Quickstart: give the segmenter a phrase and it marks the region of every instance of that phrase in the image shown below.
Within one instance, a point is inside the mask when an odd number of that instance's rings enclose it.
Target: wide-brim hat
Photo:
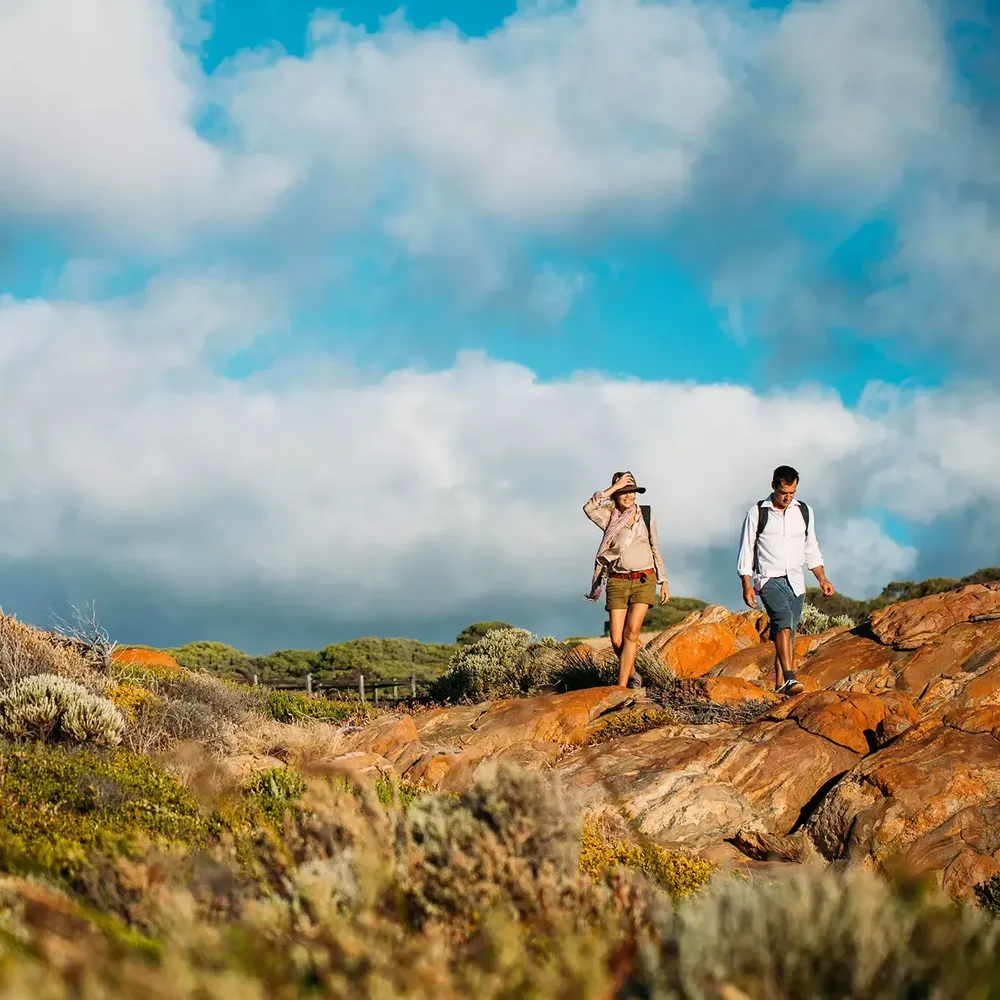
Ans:
[[[620,493],[635,492],[633,493],[642,494],[646,492],[646,488],[641,486],[635,485],[631,485],[612,489],[611,494],[612,497]],[[631,472],[625,471],[616,481],[616,482],[627,477],[631,477],[633,484],[635,482],[634,477]]]

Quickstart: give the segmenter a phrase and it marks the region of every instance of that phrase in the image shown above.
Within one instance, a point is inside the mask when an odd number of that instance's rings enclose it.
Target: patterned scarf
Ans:
[[[602,560],[619,532],[630,524],[634,523],[633,516],[639,513],[638,504],[633,504],[621,512],[616,505],[613,510],[596,555],[591,590],[586,599],[596,601],[599,597],[608,573],[608,567]]]

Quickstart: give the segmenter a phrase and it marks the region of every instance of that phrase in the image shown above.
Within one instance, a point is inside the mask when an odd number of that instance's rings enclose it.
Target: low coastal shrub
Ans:
[[[650,843],[639,844],[608,836],[597,819],[589,818],[583,823],[579,864],[582,871],[595,880],[618,867],[622,867],[645,874],[654,884],[663,889],[674,899],[680,899],[704,888],[714,873],[715,867],[711,863]]]
[[[516,628],[502,628],[489,631],[481,638],[467,645],[462,645],[452,658],[446,672],[430,685],[429,698],[435,701],[462,701],[475,702],[524,695],[550,684],[553,672],[563,661],[566,650],[551,637],[539,638],[527,630]]]
[[[809,635],[820,634],[830,629],[839,627],[856,628],[856,622],[852,617],[846,614],[826,614],[810,602],[803,605],[802,614],[798,630],[800,634]]]
[[[125,728],[125,720],[120,711],[107,698],[94,694],[77,682],[54,674],[36,674],[22,678],[0,693],[0,731],[10,737],[53,741],[70,740],[80,743],[88,742],[98,745],[114,746],[121,743]]]
[[[598,744],[622,737],[640,734],[667,725],[675,724],[677,720],[675,713],[669,709],[656,705],[646,705],[631,709],[627,709],[611,713],[601,722],[592,735],[589,742],[593,744]]]
[[[261,705],[265,714],[274,720],[285,723],[293,723],[308,720],[316,720],[334,722],[346,725],[359,725],[370,718],[371,710],[358,702],[339,701],[295,691],[262,688]]]

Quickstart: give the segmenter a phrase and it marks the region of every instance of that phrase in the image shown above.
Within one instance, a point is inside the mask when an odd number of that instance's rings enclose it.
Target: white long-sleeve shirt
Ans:
[[[816,536],[815,513],[810,506],[808,536],[805,521],[801,511],[802,501],[793,501],[784,512],[776,509],[770,498],[763,502],[769,509],[768,520],[758,542],[759,573],[754,570],[754,541],[757,534],[759,510],[756,504],[748,510],[742,529],[738,560],[738,573],[741,577],[752,576],[754,589],[759,592],[769,579],[786,576],[795,595],[805,594],[804,568],[815,569],[823,565],[823,559]]]

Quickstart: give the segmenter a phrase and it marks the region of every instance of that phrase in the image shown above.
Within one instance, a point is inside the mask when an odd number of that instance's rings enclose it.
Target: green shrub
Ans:
[[[980,907],[994,917],[1000,917],[1000,874],[994,874],[990,879],[974,886],[974,893]]]
[[[313,696],[300,692],[275,689],[260,689],[265,691],[263,698],[263,707],[266,714],[278,722],[290,723],[312,720],[325,721],[342,724],[357,724],[364,721],[368,716],[368,710],[358,702],[335,701],[319,696]]]
[[[505,628],[492,631],[470,645],[462,646],[452,658],[447,672],[431,685],[430,697],[435,700],[452,701],[465,700],[474,702],[523,695],[549,683],[553,672],[564,658],[564,649],[551,638],[537,638],[525,629]]]
[[[677,722],[677,715],[671,710],[655,705],[637,707],[611,713],[602,721],[591,737],[591,744],[598,744],[622,737],[639,734]]]
[[[265,770],[256,774],[244,784],[242,789],[251,805],[256,805],[264,815],[276,825],[280,825],[286,813],[293,809],[299,808],[301,798],[306,789],[306,782],[299,773],[293,769],[281,767]]]
[[[252,670],[249,656],[241,651],[224,643],[213,641],[200,641],[187,644],[181,647],[169,648],[163,651],[173,656],[180,666],[192,672],[206,671],[220,677],[238,677],[248,681],[252,679]]]
[[[9,736],[58,741],[64,739],[110,746],[120,744],[125,728],[125,721],[120,711],[106,698],[93,694],[81,685],[67,678],[52,674],[37,674],[20,679],[0,695],[0,729]]]
[[[515,628],[511,624],[500,621],[490,621],[488,622],[478,622],[465,627],[456,637],[456,644],[461,645],[472,645],[491,631]]]
[[[703,888],[714,873],[715,867],[710,863],[679,852],[668,850],[654,843],[637,844],[604,835],[598,822],[591,817],[583,825],[579,865],[581,870],[594,879],[599,879],[607,872],[619,867],[642,872],[675,899],[687,896]]]
[[[120,748],[104,752],[34,744],[2,748],[3,782],[0,791],[0,853],[5,870],[39,870],[70,883],[91,867],[92,856],[129,856],[139,842],[147,840],[194,845],[206,844],[220,828],[218,822],[203,814],[194,795],[149,758]]]

